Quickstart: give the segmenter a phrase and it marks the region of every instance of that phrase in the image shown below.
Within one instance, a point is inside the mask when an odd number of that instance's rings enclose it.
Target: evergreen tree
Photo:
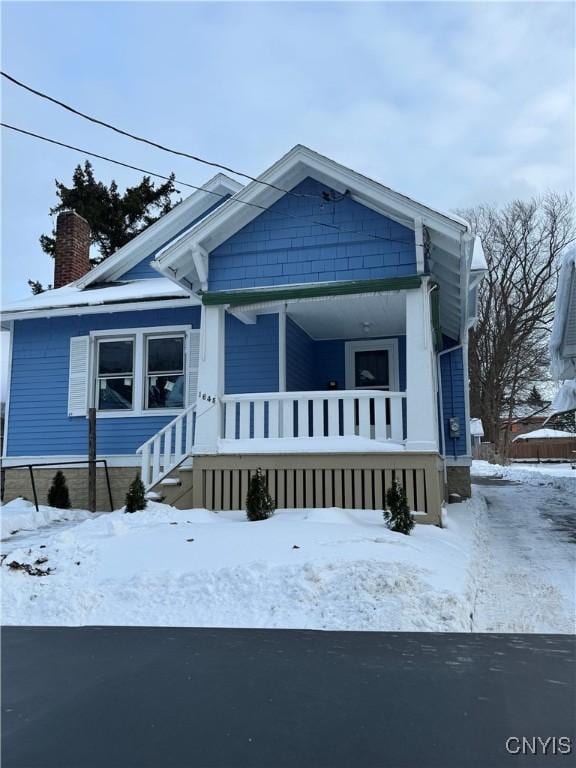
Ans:
[[[62,471],[58,470],[53,479],[47,497],[47,502],[49,506],[62,509],[69,509],[71,506],[69,495],[69,491],[66,483],[66,479]]]
[[[543,408],[545,404],[543,399],[539,391],[534,384],[526,400],[526,404],[534,408]]]
[[[139,475],[136,475],[135,479],[131,482],[125,501],[125,513],[132,513],[145,509],[147,505],[147,501],[145,497],[145,487]]]
[[[176,192],[173,173],[165,183],[156,186],[149,176],[144,176],[140,183],[120,193],[116,182],[113,179],[109,186],[95,178],[92,165],[89,161],[85,161],[84,166],[79,165],[75,168],[70,188],[56,179],[56,191],[59,202],[49,210],[51,214],[57,214],[64,210],[73,210],[86,219],[90,225],[92,242],[97,248],[100,254],[91,260],[93,265],[99,263],[115,252],[173,208],[171,195]],[[55,252],[55,229],[50,235],[41,235],[40,242],[43,250],[53,257]],[[39,282],[31,280],[30,283],[33,293],[43,292],[44,288]]]
[[[275,504],[269,493],[266,481],[261,469],[259,467],[255,474],[251,477],[248,491],[246,499],[246,508],[248,519],[252,521],[264,520],[272,516],[275,510]]]
[[[28,279],[28,285],[30,286],[31,290],[34,295],[38,295],[46,290],[50,290],[53,286],[49,285],[45,288],[40,281],[35,281]]]
[[[398,481],[394,480],[392,486],[386,492],[386,510],[384,514],[385,519],[388,526],[392,531],[409,535],[414,526],[414,520],[410,511],[405,491]]]

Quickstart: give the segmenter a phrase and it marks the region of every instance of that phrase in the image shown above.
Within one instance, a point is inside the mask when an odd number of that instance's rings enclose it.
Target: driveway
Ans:
[[[542,765],[536,756],[508,755],[504,744],[512,736],[573,736],[575,638],[556,636],[327,632],[288,630],[235,630],[140,628],[5,628],[3,638],[3,767],[8,768],[235,768],[341,768],[431,768],[491,768]],[[553,765],[573,765],[573,755],[554,755]]]
[[[473,630],[484,632],[552,632],[573,633],[576,629],[576,501],[573,491],[560,489],[544,484],[517,483],[497,478],[473,478],[475,492],[483,496],[487,505],[487,525],[484,532],[478,588],[473,616]]]

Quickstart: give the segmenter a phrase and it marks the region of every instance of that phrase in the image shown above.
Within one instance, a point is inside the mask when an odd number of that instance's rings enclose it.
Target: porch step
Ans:
[[[157,492],[162,498],[164,503],[183,509],[190,508],[191,504],[192,474],[192,466],[179,466],[171,471],[169,474],[155,485],[153,490]]]

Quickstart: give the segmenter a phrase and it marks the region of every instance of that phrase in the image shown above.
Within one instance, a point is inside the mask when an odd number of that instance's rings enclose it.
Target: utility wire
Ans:
[[[11,125],[0,121],[0,126],[21,134],[93,157],[151,176],[166,180],[173,178],[174,182],[182,186],[205,192],[221,199],[226,198],[230,200],[228,195],[215,192],[177,179],[173,177],[160,174],[96,153]],[[271,211],[265,206],[247,201],[231,199],[232,202],[252,207],[267,212],[275,217],[292,219],[300,222],[304,221],[308,223],[338,231],[343,234],[357,234],[372,239],[399,244],[407,244],[407,240],[398,240],[352,229],[343,229],[337,225],[310,219],[306,216],[286,213],[278,213]]]
[[[229,172],[284,193],[297,197],[304,197],[318,199],[320,195],[297,193],[285,189],[229,167],[180,150],[176,150],[159,143],[134,134],[83,112],[57,99],[18,80],[4,71],[0,70],[0,74],[14,84],[41,98],[49,101],[78,116],[91,122],[109,129],[119,134],[169,153],[187,158],[200,163]]]

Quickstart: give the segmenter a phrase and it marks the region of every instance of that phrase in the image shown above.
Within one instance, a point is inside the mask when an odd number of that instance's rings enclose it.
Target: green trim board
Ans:
[[[202,304],[209,306],[226,304],[232,306],[245,306],[259,303],[288,300],[367,293],[388,292],[392,291],[416,289],[422,285],[422,277],[418,275],[403,277],[353,281],[323,283],[256,290],[252,289],[232,291],[208,292],[201,294]]]

